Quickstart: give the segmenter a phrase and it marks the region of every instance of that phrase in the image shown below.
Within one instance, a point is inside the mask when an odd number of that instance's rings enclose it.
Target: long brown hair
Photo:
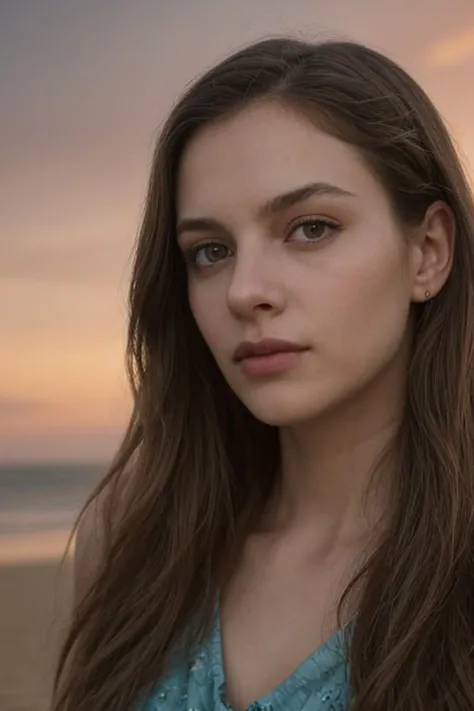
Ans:
[[[230,391],[197,328],[188,305],[186,272],[175,239],[175,194],[180,158],[197,129],[235,113],[253,101],[277,101],[303,112],[320,127],[356,147],[388,191],[396,215],[406,224],[421,223],[429,204],[440,199],[450,206],[456,222],[455,255],[451,274],[441,293],[417,309],[404,415],[394,448],[399,471],[390,527],[362,572],[363,590],[349,651],[353,711],[472,711],[474,704],[474,204],[465,176],[443,122],[422,89],[395,63],[369,48],[350,42],[307,43],[287,37],[260,41],[233,54],[194,83],[172,110],[159,139],[153,162],[143,222],[137,245],[130,294],[128,366],[134,401],[133,415],[114,463],[76,522],[100,492],[109,491],[104,512],[108,526],[102,566],[92,589],[76,608],[56,674],[54,711],[131,711],[140,693],[161,677],[174,647],[188,635],[190,644],[199,640],[209,626],[215,597],[226,582],[226,563],[235,557],[277,482],[279,455],[277,429],[258,422]]]

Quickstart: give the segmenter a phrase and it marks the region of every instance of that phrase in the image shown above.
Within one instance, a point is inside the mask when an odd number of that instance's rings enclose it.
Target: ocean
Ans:
[[[106,472],[107,465],[95,464],[82,465],[78,464],[40,464],[36,465],[18,465],[0,466],[0,563],[19,563],[43,561],[59,558],[65,551],[67,540],[76,517],[88,496]]]

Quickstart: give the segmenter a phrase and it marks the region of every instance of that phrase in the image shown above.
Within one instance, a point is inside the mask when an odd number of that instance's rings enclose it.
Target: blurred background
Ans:
[[[471,0],[398,0],[394,3],[365,0],[133,0],[0,0],[0,625],[0,711],[43,711],[47,709],[52,669],[70,605],[71,562],[58,566],[76,514],[105,470],[120,440],[131,407],[124,365],[127,290],[132,249],[140,221],[151,154],[159,128],[170,107],[190,80],[235,48],[273,33],[295,33],[303,38],[338,37],[357,39],[385,52],[401,63],[425,88],[439,108],[453,134],[469,176],[474,175],[474,5]]]

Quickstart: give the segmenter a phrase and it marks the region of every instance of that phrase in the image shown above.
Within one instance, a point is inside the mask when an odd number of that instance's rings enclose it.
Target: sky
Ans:
[[[362,41],[386,53],[402,64],[426,89],[448,123],[470,176],[474,176],[474,3],[470,0],[400,0],[389,2],[369,0],[133,0],[0,0],[0,461],[108,461],[119,444],[131,407],[124,365],[127,291],[133,245],[138,231],[153,146],[171,104],[193,78],[234,49],[267,35],[289,33],[308,39],[344,37]]]

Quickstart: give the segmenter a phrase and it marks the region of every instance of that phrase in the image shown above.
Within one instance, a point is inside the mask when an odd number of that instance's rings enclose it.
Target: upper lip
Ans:
[[[267,338],[257,342],[245,341],[239,344],[235,350],[233,356],[234,361],[239,362],[248,357],[268,355],[280,352],[292,352],[306,350],[306,346],[292,342],[275,338]]]

